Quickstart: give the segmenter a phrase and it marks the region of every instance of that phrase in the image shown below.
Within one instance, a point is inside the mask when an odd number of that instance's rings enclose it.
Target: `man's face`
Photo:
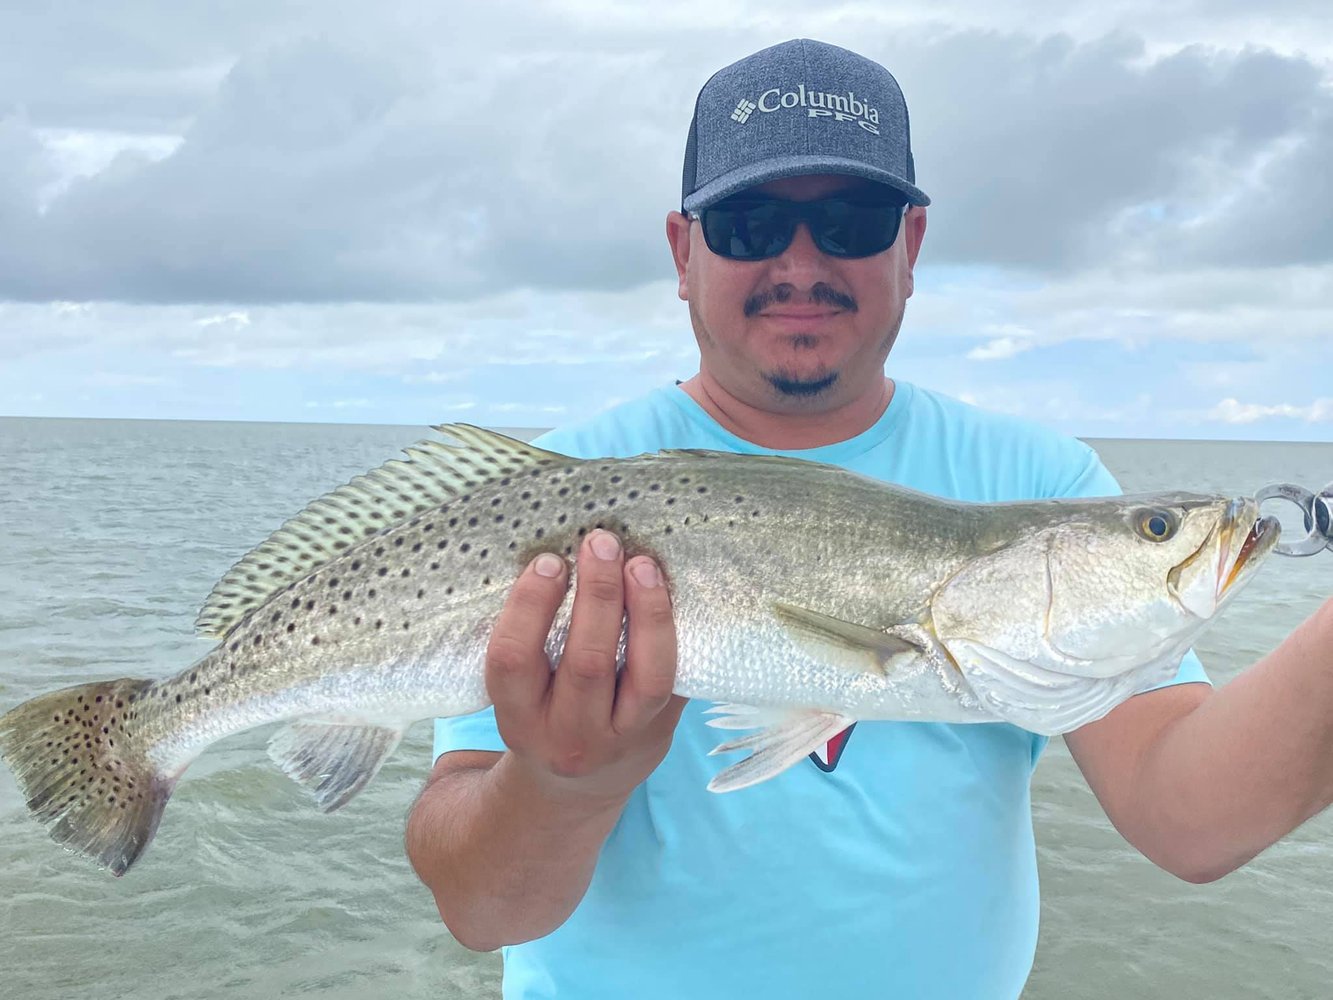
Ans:
[[[878,255],[855,259],[833,257],[818,250],[805,223],[800,224],[790,246],[778,256],[760,261],[736,261],[713,254],[706,245],[699,223],[673,211],[666,225],[678,272],[680,297],[687,302],[701,354],[701,369],[732,395],[751,406],[776,412],[819,412],[843,406],[865,393],[883,391],[883,365],[901,326],[906,300],[913,292],[913,269],[925,229],[925,209],[910,208],[894,245]],[[809,175],[778,180],[756,187],[755,192],[792,201],[806,201],[874,186],[868,181],[841,175]]]

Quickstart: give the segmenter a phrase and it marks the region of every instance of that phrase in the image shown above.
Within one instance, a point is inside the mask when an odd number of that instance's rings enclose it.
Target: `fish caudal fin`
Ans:
[[[71,687],[29,700],[0,717],[0,757],[12,768],[31,814],[46,826],[51,837],[68,849],[83,854],[118,876],[125,874],[152,839],[177,777],[160,774],[148,759],[144,743],[137,738],[138,720],[137,701],[152,681],[123,679]]]

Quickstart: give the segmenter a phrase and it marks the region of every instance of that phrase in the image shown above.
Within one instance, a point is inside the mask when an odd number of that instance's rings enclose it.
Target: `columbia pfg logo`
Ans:
[[[743,125],[755,112],[768,113],[801,108],[809,118],[824,118],[839,122],[852,122],[871,134],[879,135],[879,111],[866,100],[858,98],[854,92],[836,93],[809,89],[802,82],[795,89],[771,88],[763,92],[755,102],[743,97],[730,116],[731,120]]]

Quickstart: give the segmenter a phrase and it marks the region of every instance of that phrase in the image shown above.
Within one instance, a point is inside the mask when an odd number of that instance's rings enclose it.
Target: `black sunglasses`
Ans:
[[[902,200],[862,195],[835,195],[816,200],[799,202],[746,194],[727,198],[694,214],[700,220],[706,245],[714,254],[734,260],[757,261],[778,256],[790,246],[799,222],[806,224],[817,247],[826,254],[842,258],[863,258],[883,252],[895,243],[907,205]]]

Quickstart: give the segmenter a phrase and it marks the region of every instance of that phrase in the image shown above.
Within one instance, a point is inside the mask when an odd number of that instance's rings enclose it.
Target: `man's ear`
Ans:
[[[908,297],[914,292],[914,270],[925,235],[927,223],[925,206],[912,206],[907,212],[903,221],[905,248],[907,256],[908,280],[907,291]]]
[[[687,268],[691,245],[691,223],[687,216],[677,211],[673,211],[668,214],[666,221],[666,233],[678,275],[678,297],[683,300],[688,300],[688,289]]]

